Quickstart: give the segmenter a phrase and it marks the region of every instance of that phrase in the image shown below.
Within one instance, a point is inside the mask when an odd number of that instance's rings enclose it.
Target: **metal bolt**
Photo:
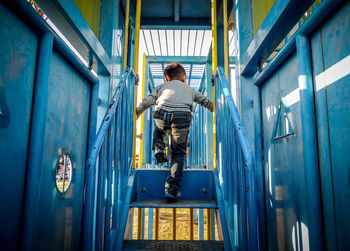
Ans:
[[[203,188],[202,191],[204,194],[207,193],[207,189],[205,188]]]

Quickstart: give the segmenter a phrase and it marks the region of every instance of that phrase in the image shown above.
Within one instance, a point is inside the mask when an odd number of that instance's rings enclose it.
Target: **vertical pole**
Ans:
[[[204,209],[198,209],[198,215],[199,213],[198,218],[198,240],[204,240]]]
[[[228,81],[229,84],[229,55],[228,48],[229,50],[228,39],[228,26],[227,7],[227,0],[223,0],[223,27],[224,45],[224,58],[225,74],[226,78]]]
[[[137,0],[136,11],[135,32],[135,40],[134,67],[134,71],[137,75],[138,73],[139,51],[139,41],[140,27],[141,7],[141,0]],[[135,85],[134,102],[134,114],[133,135],[133,163],[132,165],[135,169],[136,149],[136,126],[137,118],[136,111],[138,91],[137,84]],[[139,168],[140,166],[140,159],[139,161]],[[137,79],[135,83],[138,81]]]
[[[158,240],[159,238],[159,208],[156,208],[155,211],[155,240]]]
[[[207,216],[207,240],[211,240],[211,210],[209,209],[206,210]]]
[[[36,227],[38,220],[39,201],[40,195],[41,169],[41,165],[44,142],[48,92],[48,84],[52,51],[54,36],[49,32],[43,34],[40,43],[36,76],[34,100],[32,114],[31,132],[30,137],[26,185],[25,194],[22,238],[22,250],[35,250],[36,236]]]
[[[316,135],[314,102],[313,89],[310,46],[308,38],[303,35],[297,35],[296,40],[297,54],[298,62],[300,99],[301,109],[303,145],[304,159],[305,181],[307,194],[308,208],[309,228],[310,250],[323,250],[323,235],[322,231],[323,227],[322,222],[320,182],[319,173]]]
[[[126,0],[125,13],[125,23],[124,38],[123,61],[123,72],[127,66],[128,48],[129,29],[129,20],[130,0]]]
[[[176,240],[176,208],[173,208],[172,211],[172,240]]]
[[[213,74],[214,76],[217,66],[217,21],[216,4],[216,0],[211,0],[211,10],[212,16],[211,20],[212,22],[212,60]],[[213,152],[214,164],[214,168],[215,170],[217,166],[216,155],[216,128],[215,107],[215,88],[213,88]]]
[[[148,240],[152,240],[153,238],[153,210],[154,210],[153,208],[149,208],[148,211]]]
[[[192,207],[190,210],[190,240],[193,240],[194,238],[194,212],[193,214],[194,210]]]
[[[143,138],[145,134],[144,131],[144,114],[142,114],[141,117],[141,136],[140,143],[139,148],[140,146],[139,163],[139,167],[140,169],[143,162]],[[146,83],[146,62],[146,55],[144,52],[143,57],[143,64],[142,81],[142,95],[141,100],[143,99],[145,95]]]
[[[141,240],[142,226],[142,208],[138,208],[138,218],[137,233],[137,239],[140,240]]]
[[[94,221],[95,195],[96,197],[95,189],[96,165],[93,167],[87,167],[85,176],[86,178],[86,183],[84,199],[84,205],[83,228],[83,241],[82,245],[84,250],[91,250],[93,245],[92,241],[94,237],[92,233],[93,233]],[[90,110],[89,133],[89,150],[94,141],[96,135],[98,102],[99,88],[99,83],[95,83],[92,87],[90,99]]]

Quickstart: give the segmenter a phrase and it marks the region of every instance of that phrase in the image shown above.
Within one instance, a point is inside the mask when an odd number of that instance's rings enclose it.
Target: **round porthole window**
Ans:
[[[62,154],[57,162],[55,176],[56,182],[56,186],[57,190],[61,193],[65,193],[69,188],[71,183],[72,177],[72,164],[70,156],[67,154]]]

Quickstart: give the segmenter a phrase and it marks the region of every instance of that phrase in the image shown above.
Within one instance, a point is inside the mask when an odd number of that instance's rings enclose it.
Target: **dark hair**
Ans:
[[[186,76],[186,72],[184,68],[181,64],[177,63],[172,63],[165,68],[164,73],[164,77],[167,76],[171,79],[169,80],[180,80],[181,77]]]

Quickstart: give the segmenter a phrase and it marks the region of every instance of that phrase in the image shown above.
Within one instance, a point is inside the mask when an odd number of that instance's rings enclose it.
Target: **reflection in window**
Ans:
[[[72,175],[72,164],[69,155],[65,154],[59,158],[56,168],[56,176],[55,174],[56,180],[56,188],[57,188],[59,192],[64,193],[67,191],[71,183]]]

